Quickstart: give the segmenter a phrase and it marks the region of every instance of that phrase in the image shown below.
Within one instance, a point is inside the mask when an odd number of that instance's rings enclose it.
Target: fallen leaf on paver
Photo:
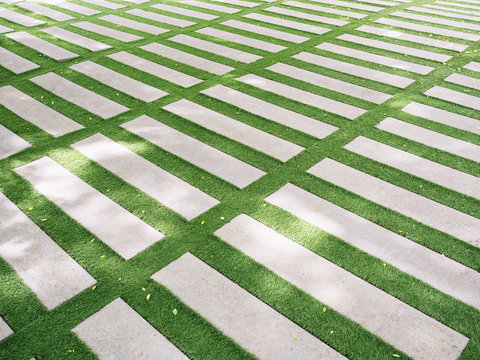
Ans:
[[[296,341],[300,340],[298,338],[294,338],[295,342]]]
[[[174,315],[177,315],[178,312],[176,308],[174,309],[172,310],[174,311],[172,311]]]

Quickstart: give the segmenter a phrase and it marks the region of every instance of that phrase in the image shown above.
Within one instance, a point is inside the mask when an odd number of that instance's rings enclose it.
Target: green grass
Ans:
[[[261,25],[310,37],[309,41],[300,44],[272,41],[288,49],[274,54],[197,34],[193,35],[265,57],[251,64],[243,64],[168,41],[169,37],[179,33],[190,34],[205,26],[207,22],[176,15],[171,16],[198,21],[196,25],[183,29],[142,19],[137,20],[173,30],[157,37],[125,28],[120,30],[143,36],[144,40],[126,44],[67,25],[76,21],[85,20],[116,28],[97,19],[107,13],[121,15],[125,9],[139,8],[162,13],[148,6],[156,2],[172,3],[168,1],[152,1],[139,5],[125,3],[126,8],[114,11],[87,5],[104,13],[87,18],[70,12],[76,19],[59,24],[10,5],[1,6],[47,21],[48,25],[32,28],[29,32],[79,54],[79,58],[62,63],[57,63],[0,35],[0,45],[39,64],[42,68],[16,76],[0,67],[0,86],[11,85],[84,125],[84,129],[56,139],[0,107],[0,123],[30,142],[34,147],[0,161],[0,190],[6,195],[98,281],[95,289],[89,289],[51,311],[47,310],[7,263],[0,259],[0,314],[16,332],[0,344],[0,359],[95,359],[95,355],[70,330],[119,296],[192,359],[255,359],[244,350],[189,308],[165,288],[152,280],[150,276],[186,252],[190,252],[350,359],[391,359],[393,354],[405,355],[332,309],[321,311],[324,305],[214,236],[216,230],[237,215],[245,213],[334,263],[470,338],[461,360],[477,360],[480,355],[480,312],[374,257],[264,201],[266,197],[290,182],[388,229],[476,270],[480,272],[480,249],[305,173],[311,166],[328,157],[475,217],[480,217],[480,201],[344,150],[343,146],[361,135],[479,177],[478,163],[410,141],[376,129],[375,124],[390,116],[479,145],[480,136],[403,113],[399,110],[413,100],[479,119],[480,113],[462,106],[426,97],[422,93],[435,84],[467,92],[464,88],[442,81],[454,71],[478,78],[479,74],[461,68],[478,57],[479,43],[464,41],[470,47],[462,53],[434,48],[438,52],[453,56],[444,64],[369,47],[370,52],[434,67],[434,71],[424,76],[318,50],[313,47],[326,41],[362,50],[358,45],[334,39],[344,33],[355,33],[355,28],[409,6],[433,3],[429,0],[418,0],[383,10],[341,27],[319,24],[333,30],[318,36],[267,24]],[[96,189],[167,236],[129,261],[123,259],[37,191],[12,169],[47,155]],[[190,222],[71,148],[70,144],[100,132],[221,201],[219,205]],[[242,190],[149,143],[118,126],[143,114],[147,115],[257,167],[268,174]],[[304,147],[305,151],[284,163],[160,109],[183,97]],[[338,131],[321,141],[308,135],[248,113],[198,93],[216,84],[222,84],[338,127]],[[52,71],[133,110],[105,121],[37,86],[28,79]],[[367,113],[352,121],[235,81],[237,77],[251,73],[366,109]],[[266,67],[279,61],[393,95],[387,102],[377,105],[270,72]],[[67,68],[86,59],[93,61],[168,92],[168,96],[146,104]],[[404,90],[290,59],[303,50],[417,80]],[[198,85],[185,89],[111,60],[105,55],[124,50],[205,80]],[[193,53],[236,68],[233,72],[220,77],[143,51],[138,47],[154,41]],[[56,25],[112,45],[113,49],[94,53],[43,34],[39,28]],[[285,2],[280,0],[230,15],[204,10],[220,17],[208,22],[208,26],[227,29],[218,23]],[[390,39],[392,43],[433,50],[431,46]],[[269,38],[229,28],[229,31],[264,40]],[[22,27],[0,20],[0,24],[22,31]],[[468,90],[470,94],[480,96],[480,91]],[[361,33],[375,40],[380,37]],[[451,40],[433,34],[436,39]]]

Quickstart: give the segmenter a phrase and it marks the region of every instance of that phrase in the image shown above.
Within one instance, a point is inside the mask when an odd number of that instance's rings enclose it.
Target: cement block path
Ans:
[[[318,360],[347,359],[480,360],[480,60],[480,1],[474,0],[189,0],[0,0],[0,359],[203,360]]]

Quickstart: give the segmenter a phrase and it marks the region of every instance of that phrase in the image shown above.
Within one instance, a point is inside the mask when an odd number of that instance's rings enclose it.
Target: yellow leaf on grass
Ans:
[[[174,308],[172,312],[173,312],[174,315],[177,315],[178,312],[176,308]]]
[[[393,354],[393,357],[400,358],[400,355],[397,354]]]
[[[322,311],[325,313],[326,311],[326,307],[323,307]]]
[[[147,300],[149,300],[151,295],[149,294],[147,294],[146,299]]]

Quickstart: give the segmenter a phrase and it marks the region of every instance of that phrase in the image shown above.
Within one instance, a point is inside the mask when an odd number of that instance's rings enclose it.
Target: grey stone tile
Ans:
[[[386,229],[294,185],[288,184],[269,197],[268,202],[289,212],[297,217],[378,258],[415,277],[437,289],[458,299],[476,308],[480,308],[479,287],[475,285],[480,279],[480,274],[466,266]]]
[[[462,335],[343,269],[246,215],[240,215],[219,230],[215,234],[228,243],[313,297],[347,317],[408,355],[415,359],[427,359],[431,357],[437,359],[456,359],[468,343],[468,338]],[[265,200],[275,202],[295,201],[297,193],[302,190],[290,184],[289,183]],[[174,281],[165,279],[169,284]],[[408,336],[399,336],[399,334],[408,334]],[[177,277],[176,284],[181,281]]]
[[[117,298],[106,306],[94,314],[71,330],[78,335],[80,339],[86,343],[100,359],[147,360],[151,359],[174,360],[188,360],[188,358],[167,339],[126,303],[121,298]]]
[[[480,134],[480,120],[475,119],[437,108],[416,102],[412,102],[402,109],[403,111],[416,116],[422,117],[426,119],[440,123],[463,130],[471,132],[476,134]]]
[[[480,63],[478,62],[471,62],[464,66],[465,69],[473,70],[472,71],[480,72]]]
[[[432,23],[440,25],[443,25],[460,28],[477,31],[480,31],[480,25],[473,24],[461,21],[449,20],[437,17],[421,15],[408,12],[397,11],[389,15],[394,16],[424,22],[428,23]]]
[[[367,101],[372,102],[376,104],[380,104],[386,101],[392,97],[392,95],[387,94],[374,90],[353,84],[340,80],[309,71],[283,63],[277,63],[266,68],[268,70],[321,87],[326,88],[341,93]]]
[[[1,34],[13,31],[13,29],[6,27],[2,25],[0,25],[0,34]]]
[[[0,66],[4,67],[9,70],[16,74],[20,74],[31,70],[39,68],[40,66],[4,48],[0,47]]]
[[[357,65],[348,63],[334,59],[306,52],[302,52],[293,56],[293,58],[317,65],[330,69],[348,74],[367,79],[372,80],[390,85],[401,88],[405,88],[414,82],[415,80],[400,76],[391,74]]]
[[[305,104],[322,109],[329,112],[345,117],[348,119],[352,120],[360,116],[366,112],[366,110],[331,99],[305,91],[277,82],[256,75],[250,74],[238,78],[237,80],[259,88]]]
[[[219,201],[206,194],[126,148],[101,134],[96,134],[71,145],[75,149],[142,191],[186,218],[187,220],[191,220],[219,203]],[[126,130],[135,131],[141,123],[139,120],[122,125]]]
[[[0,104],[24,120],[30,122],[44,131],[55,137],[58,137],[77,130],[83,129],[84,127],[71,119],[54,110],[17,89],[9,85],[4,87],[0,87]]]
[[[250,8],[254,7],[258,5],[258,3],[248,2],[250,1],[236,0],[214,0],[212,1],[218,2],[240,6]]]
[[[50,310],[75,296],[87,288],[95,284],[96,280],[75,261],[2,193],[0,191],[0,231],[2,235],[0,239],[0,255],[16,272],[38,297],[43,304]]]
[[[214,148],[162,123],[150,118],[146,116],[142,116],[126,124],[122,125],[122,127],[147,140],[169,152],[227,181],[240,188],[244,188],[264,175],[264,172],[248,164]]]
[[[315,22],[323,23],[337,26],[341,26],[345,25],[349,23],[348,21],[341,20],[333,18],[321,16],[289,9],[279,7],[275,6],[270,6],[272,7],[265,8],[264,11],[272,12],[272,13],[294,17],[301,19],[314,21]]]
[[[433,97],[464,106],[467,107],[472,108],[476,110],[480,110],[480,97],[470,95],[453,90],[438,86],[434,86],[428,90],[424,92],[425,95]]]
[[[409,55],[435,61],[441,62],[445,62],[451,59],[451,56],[428,51],[395,44],[378,40],[357,36],[349,34],[344,34],[336,38],[342,40],[352,42],[358,44],[380,49],[386,50],[399,53],[405,55]]]
[[[60,0],[50,0],[45,3],[49,4],[74,12],[87,16],[96,15],[96,14],[100,14],[101,12],[88,7],[69,2],[70,1]]]
[[[258,34],[265,36],[282,40],[295,43],[301,43],[310,39],[307,37],[301,36],[286,32],[277,30],[262,26],[255,25],[253,24],[235,20],[228,20],[219,24],[241,30]]]
[[[475,9],[478,11],[478,7],[474,5],[469,5],[464,3],[460,4],[448,2],[440,1],[436,1],[435,4],[440,4],[438,5],[425,4],[424,3],[423,8],[437,9],[443,11],[445,11],[450,10],[455,12],[450,12],[453,14],[463,13],[461,14],[480,15],[475,10]],[[469,11],[462,9],[458,9],[459,6],[463,8],[474,9],[473,11]],[[443,6],[446,5],[451,7],[447,8]]]
[[[64,29],[59,27],[52,27],[41,29],[41,31],[60,39],[73,44],[87,49],[94,52],[112,48],[111,46],[95,40]]]
[[[390,67],[425,75],[431,72],[434,68],[432,67],[418,64],[407,61],[396,59],[359,50],[330,43],[323,43],[316,46],[316,48],[327,51],[374,63]]]
[[[84,2],[98,6],[114,10],[115,10],[126,7],[124,5],[104,0],[81,0]]]
[[[231,118],[199,105],[188,100],[183,99],[162,107],[164,109],[217,133],[232,139],[284,162],[300,153],[304,148],[239,121],[235,120]]]
[[[166,16],[158,13],[145,11],[141,9],[133,9],[125,11],[125,13],[136,16],[155,21],[157,22],[169,24],[175,26],[182,27],[186,27],[197,24],[196,23],[173,17]]]
[[[234,70],[234,68],[226,65],[215,62],[199,56],[195,55],[170,47],[157,43],[151,43],[140,47],[142,49],[173,60],[179,63],[183,63],[196,68],[218,75],[222,75],[229,72]]]
[[[343,356],[315,337],[279,313],[191,254],[187,253],[152,276],[154,280],[165,286],[185,303],[217,328],[223,333],[260,360],[281,360],[294,359],[311,360],[316,359],[347,360]]]
[[[106,27],[85,21],[74,23],[70,25],[98,34],[112,38],[126,43],[136,41],[144,38],[142,37],[124,32]]]
[[[168,39],[168,40],[185,45],[221,56],[238,61],[246,63],[250,63],[258,60],[263,57],[246,52],[221,45],[183,34],[178,34]]]
[[[200,92],[202,93],[240,108],[251,113],[292,128],[303,132],[320,139],[324,138],[337,130],[339,128],[314,119],[259,99],[222,85],[218,85]]]
[[[5,321],[0,316],[0,341],[2,340],[13,333],[12,329],[11,329]]]
[[[380,129],[406,138],[440,150],[448,152],[480,163],[480,147],[477,145],[445,135],[405,122],[392,118],[387,118],[378,124],[376,127]]]
[[[88,76],[107,85],[142,101],[149,102],[156,100],[168,94],[167,93],[144,83],[102,66],[90,61],[86,61],[69,67],[72,69]]]
[[[0,159],[6,158],[31,146],[31,145],[13,132],[8,129],[0,124]]]
[[[324,180],[332,183],[367,199],[399,213],[412,218],[429,226],[470,243],[480,248],[480,220],[474,217],[419,195],[360,171],[330,159],[326,158],[307,171]]]
[[[38,3],[30,1],[22,2],[14,4],[19,7],[40,15],[45,16],[51,19],[58,21],[65,21],[74,19],[74,17],[56,10],[50,8],[42,5]]]
[[[461,39],[465,40],[476,41],[480,40],[480,35],[442,28],[414,23],[406,21],[402,21],[389,18],[381,18],[373,22],[400,28],[417,31],[424,32],[428,34],[435,34],[450,37]]]
[[[5,36],[37,51],[44,55],[57,61],[64,61],[72,59],[78,57],[77,54],[67,50],[60,47],[35,36],[23,31],[5,35]]]
[[[316,11],[326,13],[349,17],[357,19],[361,19],[367,16],[367,14],[363,14],[350,11],[347,11],[329,7],[322,6],[306,3],[295,1],[287,1],[282,4],[285,5],[292,6]]]
[[[355,30],[377,35],[386,37],[408,41],[424,45],[427,45],[459,52],[464,50],[469,46],[465,45],[451,42],[437,39],[429,38],[422,36],[415,35],[392,30],[388,29],[365,25],[363,25],[355,29]]]
[[[116,53],[107,56],[110,58],[139,70],[150,74],[173,83],[183,87],[189,87],[201,83],[201,80],[194,77],[172,69],[129,53],[124,51]]]
[[[480,90],[480,79],[455,73],[449,76],[445,79],[445,81],[468,87],[478,90]]]
[[[0,17],[17,24],[28,27],[33,27],[39,25],[45,24],[45,22],[19,13],[3,7],[0,7]]]
[[[31,183],[38,191],[68,214],[126,260],[131,258],[164,237],[161,233],[135,216],[89,185],[48,157],[44,157],[40,159],[15,169],[17,173]]]
[[[273,53],[281,51],[287,48],[283,46],[260,40],[221,30],[213,28],[207,27],[198,30],[195,32],[202,34],[218,38],[223,40],[230,41],[235,43],[244,45]]]
[[[217,16],[202,12],[192,10],[180,7],[170,5],[166,4],[153,4],[155,5],[151,5],[151,7],[157,9],[178,14],[185,16],[202,19],[205,20],[212,20],[216,18],[217,18]]]
[[[189,5],[207,9],[216,11],[224,13],[231,14],[241,11],[240,9],[228,7],[211,3],[207,3],[202,1],[190,0],[186,0],[188,1],[181,1],[181,3],[187,4]]]
[[[327,4],[342,7],[346,7],[351,9],[355,9],[373,12],[377,12],[383,10],[384,8],[382,7],[367,5],[360,4],[349,1],[325,0],[311,0],[318,3],[320,3]]]
[[[140,31],[154,35],[158,35],[169,31],[169,30],[159,27],[147,24],[133,20],[114,15],[107,15],[99,18],[99,19],[105,21],[118,25],[132,29]]]
[[[480,178],[465,173],[409,153],[381,143],[364,137],[360,136],[345,146],[344,148],[348,150],[401,170],[458,192],[462,193],[480,200]]]
[[[129,110],[129,109],[123,106],[74,83],[54,73],[50,72],[30,79],[31,81],[58,96],[99,116],[104,119],[107,119],[120,114]]]
[[[478,22],[480,19],[480,14],[477,14],[477,16],[473,16],[465,15],[454,12],[448,11],[448,9],[439,7],[436,7],[436,9],[441,9],[441,11],[436,10],[429,8],[423,7],[414,6],[406,8],[406,10],[420,12],[428,14],[440,15],[441,16],[446,16],[459,19],[464,19]]]
[[[315,34],[323,34],[331,30],[330,29],[304,23],[299,22],[266,15],[254,13],[244,15],[245,18],[261,21],[266,23],[273,24],[285,27],[312,33]]]

